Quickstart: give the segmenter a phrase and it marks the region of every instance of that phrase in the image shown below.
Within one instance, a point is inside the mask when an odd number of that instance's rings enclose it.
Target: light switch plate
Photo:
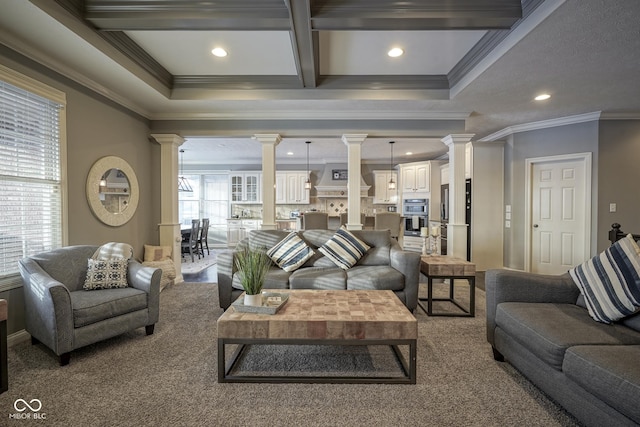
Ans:
[[[609,212],[614,213],[617,211],[617,204],[615,203],[610,203],[609,206]]]

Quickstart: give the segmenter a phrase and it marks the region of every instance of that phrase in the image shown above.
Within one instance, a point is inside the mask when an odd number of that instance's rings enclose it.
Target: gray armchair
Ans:
[[[25,302],[26,330],[31,335],[33,344],[40,342],[51,349],[60,359],[60,365],[69,364],[70,351],[145,326],[147,336],[152,334],[159,315],[159,301],[161,270],[144,266],[133,260],[129,262],[127,275],[128,287],[124,288],[84,291],[83,286],[87,270],[87,261],[99,247],[83,245],[65,247],[22,259],[18,264],[23,281]]]

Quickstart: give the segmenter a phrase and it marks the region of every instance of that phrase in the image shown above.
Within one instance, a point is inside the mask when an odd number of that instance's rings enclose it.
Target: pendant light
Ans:
[[[178,191],[181,192],[193,192],[193,189],[186,178],[183,176],[179,176],[178,179]],[[182,173],[183,169],[183,157],[184,149],[179,149],[180,155],[180,174]]]
[[[307,153],[307,178],[305,182],[304,187],[305,189],[310,190],[311,188],[310,174],[309,167],[309,147],[311,143],[311,141],[306,141]]]
[[[391,153],[390,160],[390,166],[389,170],[390,174],[390,179],[388,183],[388,189],[391,190],[395,190],[396,188],[396,183],[393,178],[393,145],[396,141],[389,141]]]

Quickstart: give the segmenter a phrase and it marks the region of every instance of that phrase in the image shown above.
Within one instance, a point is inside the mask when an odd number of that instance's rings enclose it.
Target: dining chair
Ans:
[[[208,245],[208,231],[210,222],[209,218],[202,218],[202,225],[198,241],[199,250],[204,257],[204,247],[206,247],[207,255],[211,254],[210,253]]]
[[[198,243],[200,228],[200,219],[192,219],[191,231],[189,235],[189,239],[186,241],[183,240],[181,244],[181,252],[183,255],[189,253],[193,262],[195,262],[194,254],[197,254],[200,259],[200,254],[199,250]]]
[[[303,224],[305,230],[316,229],[328,229],[328,214],[323,212],[306,212],[303,216]]]

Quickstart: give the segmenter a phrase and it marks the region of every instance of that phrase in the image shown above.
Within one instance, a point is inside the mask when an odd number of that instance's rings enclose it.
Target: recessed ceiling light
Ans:
[[[541,94],[535,97],[534,100],[539,101],[541,101],[549,99],[551,96],[551,95],[544,93],[545,94]]]
[[[289,151],[290,152],[285,153],[289,156],[295,155],[294,154],[294,153]]]
[[[219,57],[226,57],[227,55],[227,51],[224,49],[219,47],[215,47],[211,52],[214,56]]]
[[[409,151],[404,154],[409,156],[413,154],[414,153]]]
[[[402,55],[403,55],[404,52],[403,49],[396,47],[388,51],[388,56],[393,57],[398,57]]]

